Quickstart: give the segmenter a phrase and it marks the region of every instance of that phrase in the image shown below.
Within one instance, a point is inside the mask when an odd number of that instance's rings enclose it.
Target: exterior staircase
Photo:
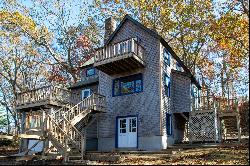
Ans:
[[[238,137],[238,127],[237,123],[240,123],[238,118],[234,116],[231,116],[227,117],[222,117],[222,122],[221,120],[222,126],[222,131],[224,138],[224,140],[231,139],[237,139]]]
[[[84,127],[88,124],[90,118],[89,117],[95,114],[104,112],[105,108],[105,97],[99,94],[93,93],[92,95],[75,105],[69,104],[65,105],[59,109],[46,116],[47,128],[46,127],[47,136],[49,140],[57,150],[63,157],[65,161],[68,161],[70,157],[77,155],[82,158],[85,152],[86,142],[86,135]]]

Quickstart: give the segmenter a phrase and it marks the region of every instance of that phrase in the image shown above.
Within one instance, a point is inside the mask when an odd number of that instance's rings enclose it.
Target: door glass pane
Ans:
[[[132,121],[132,127],[136,127],[136,118],[133,118]]]
[[[126,133],[126,129],[120,129],[120,133]]]
[[[85,91],[84,94],[84,96],[85,98],[89,96],[90,92],[89,94],[89,91]]]
[[[126,119],[122,119],[121,121],[120,119],[120,128],[126,128]]]
[[[136,122],[136,118],[133,118],[129,119],[129,132],[136,132],[136,127],[137,129]]]
[[[86,89],[82,90],[82,99],[84,99],[90,96],[91,94],[91,90],[89,89]]]

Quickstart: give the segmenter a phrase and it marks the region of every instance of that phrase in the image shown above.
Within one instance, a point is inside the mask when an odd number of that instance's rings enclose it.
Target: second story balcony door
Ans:
[[[81,99],[83,100],[88,97],[92,94],[91,89],[83,89],[82,92]]]

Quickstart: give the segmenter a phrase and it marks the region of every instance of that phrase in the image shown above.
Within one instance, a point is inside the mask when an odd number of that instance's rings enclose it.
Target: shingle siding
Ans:
[[[163,52],[164,47],[157,38],[151,35],[140,27],[136,25],[128,19],[123,25],[110,43],[117,43],[132,38],[138,38],[141,46],[145,48],[145,59],[146,67],[144,68],[138,69],[132,72],[122,73],[110,76],[98,70],[99,82],[98,86],[90,87],[92,89],[105,96],[107,103],[106,113],[100,114],[98,118],[97,128],[98,146],[101,149],[111,149],[115,148],[116,126],[116,118],[119,116],[138,116],[138,136],[141,140],[138,147],[139,149],[143,148],[147,149],[154,148],[159,149],[166,148],[167,143],[174,141],[175,137],[178,138],[177,130],[175,130],[175,119],[174,112],[190,112],[190,96],[191,94],[190,89],[191,81],[189,77],[183,75],[172,71],[176,69],[176,60],[171,56],[170,66],[164,63]],[[143,85],[143,92],[113,97],[112,94],[113,79],[136,74],[138,73],[142,73]],[[172,114],[173,134],[167,137],[166,126],[166,113]],[[165,74],[169,75],[171,84],[170,91],[170,95],[169,97],[165,95],[164,78]],[[149,141],[153,143],[149,145],[144,143]],[[80,88],[75,92],[80,94]],[[154,140],[160,140],[157,142],[152,142]]]
[[[145,56],[146,68],[138,70],[131,73],[126,73],[113,76],[109,76],[104,73],[100,72],[99,75],[99,93],[106,96],[107,106],[107,112],[100,117],[98,125],[99,131],[98,136],[103,138],[108,137],[115,137],[115,132],[116,116],[138,115],[138,136],[151,136],[160,135],[160,103],[159,74],[159,67],[160,41],[149,34],[142,29],[136,26],[130,21],[126,21],[125,23],[111,42],[112,43],[116,43],[123,40],[134,37],[138,37],[140,40],[139,44],[145,48]],[[113,79],[129,75],[135,74],[138,73],[143,73],[143,92],[120,96],[112,97],[112,83]]]
[[[87,89],[89,89],[93,92],[97,93],[98,91],[98,83],[94,83],[96,84],[86,85],[82,87],[76,88],[71,90],[71,102],[75,104],[79,103],[81,100],[82,90]]]
[[[183,112],[190,112],[191,110],[191,82],[190,78],[181,74],[180,74],[173,72],[172,73],[173,80],[172,78],[173,86],[172,88],[174,92],[172,97],[174,102],[173,103],[173,108],[174,112],[178,113]]]
[[[161,45],[160,55],[161,63],[160,61],[161,71],[161,102],[162,124],[162,131],[163,135],[167,136],[166,121],[166,113],[168,113],[172,114],[171,119],[172,117],[172,130],[173,132],[171,136],[168,136],[167,140],[167,144],[173,144],[176,138],[178,138],[178,134],[176,129],[176,120],[174,114],[175,113],[186,112],[190,112],[191,111],[190,107],[191,95],[190,88],[191,84],[191,80],[189,77],[179,74],[177,74],[178,72],[172,70],[177,70],[176,60],[171,56],[171,60],[170,65],[169,67],[164,61],[163,53],[164,47],[165,46]],[[169,76],[170,78],[170,96],[168,97],[165,93],[166,90],[164,86],[165,82],[165,74]],[[181,72],[185,71],[181,67]]]

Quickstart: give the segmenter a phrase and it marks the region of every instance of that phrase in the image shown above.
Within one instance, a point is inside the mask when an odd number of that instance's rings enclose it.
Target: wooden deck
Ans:
[[[25,92],[18,94],[16,102],[16,109],[20,110],[24,109],[33,108],[40,108],[38,107],[49,105],[60,106],[65,104],[68,103],[70,95],[70,91],[67,90],[62,88],[50,86],[47,86],[43,87]]]
[[[143,47],[139,45],[135,39],[130,39],[111,45],[109,45],[97,51],[95,58],[94,66],[98,69],[110,75],[136,70],[136,69],[145,67],[144,51]]]

